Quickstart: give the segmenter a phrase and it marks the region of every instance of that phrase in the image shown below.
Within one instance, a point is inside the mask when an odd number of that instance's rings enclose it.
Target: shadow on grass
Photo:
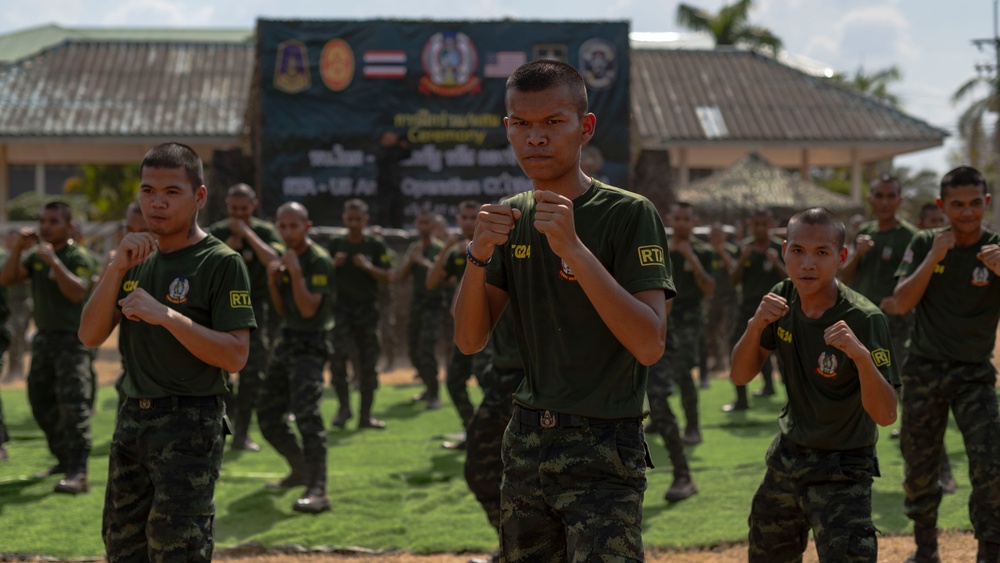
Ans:
[[[423,401],[413,402],[408,400],[393,403],[379,412],[387,420],[402,420],[411,419],[427,412],[426,405]]]
[[[0,514],[4,513],[5,509],[11,508],[17,505],[30,505],[46,497],[51,493],[51,488],[43,493],[26,493],[26,489],[38,484],[41,480],[39,479],[25,479],[0,483]]]
[[[416,487],[426,487],[441,483],[445,483],[457,478],[464,479],[464,457],[463,452],[452,450],[444,450],[441,454],[430,457],[431,466],[425,470],[390,474],[391,476],[401,480],[409,486]]]
[[[286,491],[260,489],[231,501],[226,506],[227,514],[215,519],[216,535],[220,542],[241,541],[270,530],[275,524],[295,516],[278,509],[275,503],[281,501]]]

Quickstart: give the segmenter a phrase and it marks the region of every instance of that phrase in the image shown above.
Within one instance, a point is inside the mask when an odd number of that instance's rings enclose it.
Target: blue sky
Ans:
[[[953,0],[947,3],[916,0],[756,0],[751,22],[766,26],[782,38],[788,51],[819,60],[849,74],[860,65],[871,71],[896,64],[905,75],[894,91],[902,97],[905,111],[938,127],[953,131],[959,110],[948,101],[958,86],[975,74],[975,64],[993,61],[992,53],[979,53],[970,40],[993,36],[993,2],[986,0]],[[674,21],[678,1],[607,0],[600,2],[585,0],[469,0],[461,3],[454,0],[333,0],[292,0],[281,2],[254,0],[36,0],[6,3],[0,21],[0,33],[48,23],[70,26],[191,27],[252,27],[258,17],[290,19],[301,18],[347,19],[365,18],[497,19],[507,17],[544,20],[609,19],[630,21],[632,31],[654,32],[683,31]],[[951,165],[947,158],[955,142],[950,140],[943,149],[925,151],[896,160],[898,164],[916,168],[927,167],[942,173]],[[692,4],[714,11],[724,4],[722,0],[688,0]]]

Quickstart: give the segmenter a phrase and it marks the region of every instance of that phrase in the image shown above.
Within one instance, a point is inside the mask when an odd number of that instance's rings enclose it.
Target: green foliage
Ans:
[[[352,545],[380,549],[401,549],[416,553],[490,551],[496,547],[496,536],[463,479],[464,453],[440,448],[444,433],[460,431],[458,420],[450,406],[430,412],[409,401],[416,387],[381,387],[375,413],[390,425],[385,432],[345,430],[329,432],[329,490],[334,510],[315,516],[296,514],[289,508],[302,490],[266,491],[264,484],[282,477],[288,466],[254,429],[253,438],[264,447],[260,453],[227,452],[216,494],[216,546],[224,548],[255,540],[271,547],[295,543],[311,547]],[[669,459],[659,436],[647,436],[656,468],[647,472],[648,486],[644,509],[644,542],[647,547],[708,546],[745,541],[751,498],[765,472],[764,453],[777,432],[776,419],[783,400],[755,399],[753,410],[725,415],[719,408],[732,399],[732,385],[718,378],[700,397],[705,444],[686,450],[700,494],[671,506],[661,499],[673,479]],[[66,559],[101,555],[100,521],[107,474],[107,458],[117,399],[112,387],[102,387],[99,392],[93,430],[94,445],[90,461],[90,493],[73,497],[51,493],[56,477],[33,481],[29,476],[53,463],[42,434],[33,421],[24,389],[3,389],[4,415],[12,436],[9,462],[0,465],[0,522],[4,522],[0,552],[45,554]],[[874,523],[886,535],[908,533],[912,529],[902,510],[902,463],[898,442],[889,440],[887,427],[878,446],[882,477],[875,480],[873,504]],[[940,508],[940,527],[970,530],[966,504],[970,488],[961,438],[953,423],[945,439],[959,487],[957,495],[946,495]],[[324,419],[329,421],[337,407],[329,392],[323,402]]]
[[[93,220],[106,221],[122,219],[129,204],[136,199],[140,182],[140,171],[138,165],[81,165],[82,175],[68,180],[65,187],[67,193],[83,195],[90,204],[89,218]]]
[[[842,73],[835,74],[831,80],[853,89],[882,103],[898,109],[902,109],[900,97],[888,90],[890,86],[902,80],[902,74],[898,67],[894,65],[887,68],[870,72],[866,72],[863,67],[859,67],[849,79]]]
[[[717,46],[733,46],[744,43],[754,49],[770,51],[773,55],[782,48],[782,41],[767,28],[749,24],[749,12],[753,4],[753,0],[738,0],[731,4],[725,5],[715,14],[697,7],[682,3],[677,7],[676,20],[678,24],[691,30],[710,33],[715,40]]]
[[[85,197],[76,195],[39,195],[33,192],[28,192],[11,199],[9,203],[8,212],[10,221],[37,221],[40,217],[43,206],[54,201],[64,201],[70,205],[76,218],[87,216],[90,205]]]

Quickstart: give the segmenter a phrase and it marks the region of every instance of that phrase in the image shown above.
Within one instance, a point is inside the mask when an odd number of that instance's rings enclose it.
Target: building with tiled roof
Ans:
[[[151,145],[168,140],[187,143],[207,159],[215,152],[238,146],[243,133],[255,59],[252,33],[245,30],[76,30],[46,26],[0,37],[0,217],[6,217],[6,203],[12,197],[28,191],[60,193],[65,179],[75,174],[78,164],[137,164]]]
[[[686,186],[694,170],[702,173],[726,168],[753,151],[780,168],[801,170],[805,178],[810,167],[841,167],[853,170],[853,198],[860,202],[861,165],[889,160],[898,155],[940,146],[947,132],[827,79],[827,72],[811,72],[809,66],[791,66],[752,51],[733,49],[690,50],[652,47],[655,43],[634,43],[630,55],[633,138],[638,149],[657,154],[667,151],[672,169],[672,184]]]

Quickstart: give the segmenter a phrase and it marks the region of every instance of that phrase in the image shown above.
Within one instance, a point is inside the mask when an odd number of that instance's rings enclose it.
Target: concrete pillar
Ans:
[[[688,150],[684,147],[678,148],[678,187],[684,187],[690,182],[690,172],[688,162]]]
[[[35,163],[35,191],[40,197],[45,195],[45,163]]]
[[[803,148],[801,152],[800,177],[804,180],[809,180],[810,161],[809,158],[809,149]]]
[[[858,149],[853,147],[850,152],[851,164],[851,199],[853,203],[862,204],[862,167]]]
[[[7,144],[0,144],[0,221],[5,222],[9,220],[9,201],[10,197],[9,178],[9,164],[7,156]]]

